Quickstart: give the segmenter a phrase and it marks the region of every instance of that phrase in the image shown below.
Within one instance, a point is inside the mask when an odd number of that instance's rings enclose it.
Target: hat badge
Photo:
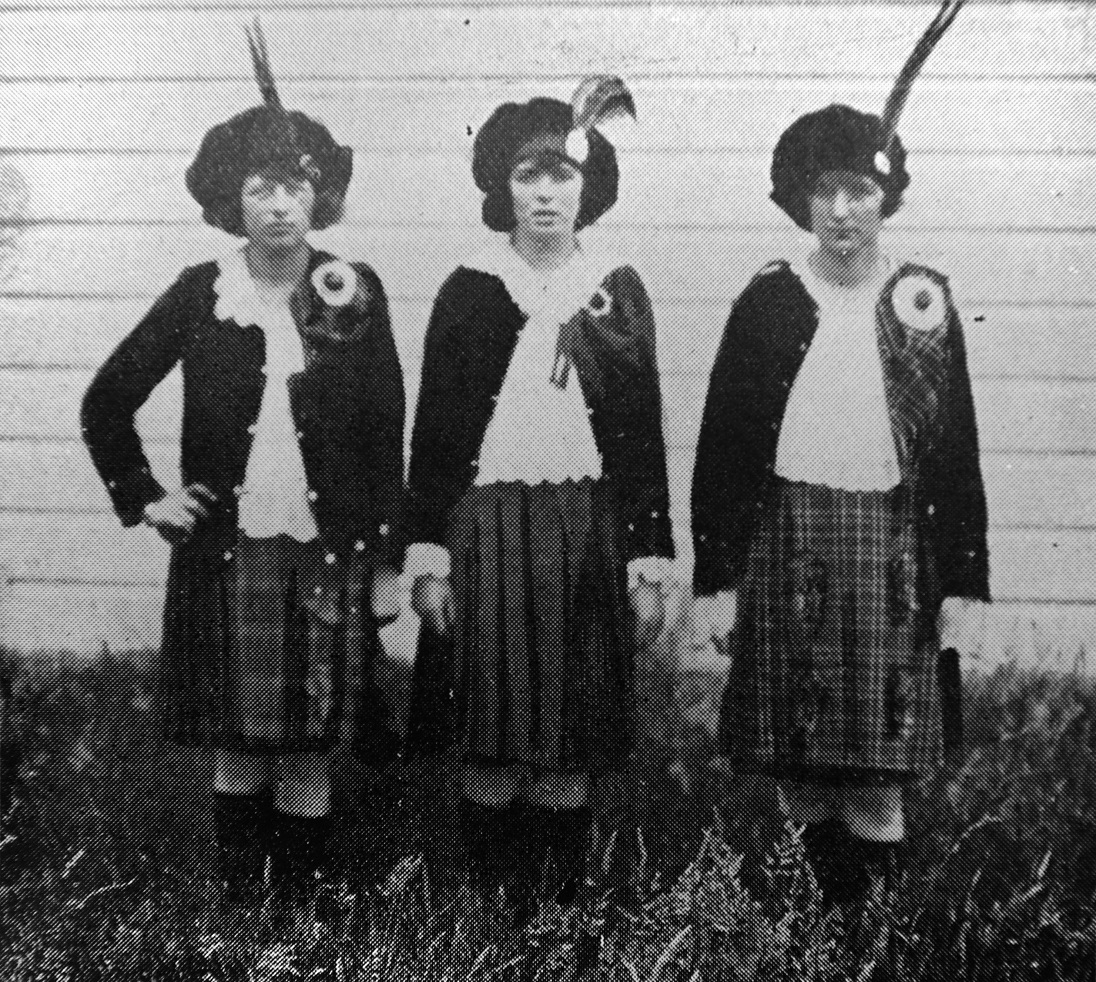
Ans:
[[[885,152],[881,150],[875,154],[873,162],[875,170],[879,173],[885,176],[889,176],[891,172],[891,163],[889,158]]]
[[[587,133],[582,129],[576,127],[569,132],[565,141],[565,150],[568,156],[580,164],[585,163],[589,152],[589,143]]]
[[[317,181],[320,176],[320,172],[312,155],[304,152],[300,157],[298,161],[298,165],[301,171],[312,181]]]

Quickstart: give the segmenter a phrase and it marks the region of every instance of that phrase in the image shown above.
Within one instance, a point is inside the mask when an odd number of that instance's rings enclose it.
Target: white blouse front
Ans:
[[[265,384],[259,415],[252,428],[253,438],[244,481],[239,498],[239,529],[251,538],[266,538],[284,534],[305,543],[319,536],[311,510],[308,483],[291,408],[288,379],[305,368],[302,342],[287,301],[268,303],[259,297],[241,249],[220,260],[220,275],[215,286],[218,297],[215,313],[220,320],[233,320],[241,327],[256,325],[264,332],[266,345]]]
[[[520,333],[480,449],[476,485],[505,481],[518,481],[530,484],[601,477],[602,465],[575,366],[570,366],[565,387],[561,389],[551,381],[561,326],[591,301],[608,271],[580,250],[562,267],[548,271],[533,270],[508,244],[485,254],[471,265],[499,277],[527,320]]]
[[[775,473],[788,480],[824,485],[843,490],[889,490],[900,482],[900,472],[886,398],[882,365],[877,339],[875,308],[891,264],[883,262],[875,275],[853,288],[838,287],[819,278],[804,261],[795,270],[818,306],[818,326],[790,394],[779,437]]]

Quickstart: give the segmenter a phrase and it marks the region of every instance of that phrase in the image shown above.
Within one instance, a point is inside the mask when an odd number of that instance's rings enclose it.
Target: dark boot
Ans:
[[[312,905],[316,896],[318,881],[328,872],[327,851],[332,822],[329,816],[316,817],[291,815],[274,810],[271,839],[272,885],[286,900]]]
[[[558,810],[543,809],[539,811],[547,832],[546,853],[549,880],[545,885],[545,895],[563,905],[575,903],[586,877],[586,862],[589,846],[592,822],[592,809],[587,806],[572,809]]]
[[[271,815],[271,799],[269,789],[251,794],[231,794],[214,791],[214,824],[220,864],[220,877],[224,885],[224,903],[229,906],[244,906],[257,903],[263,890],[267,852],[267,832]]]
[[[862,840],[857,841],[860,858],[860,866],[859,899],[865,900],[877,885],[887,894],[894,892],[901,884],[905,870],[905,842],[884,842]]]
[[[462,804],[462,821],[468,858],[470,885],[472,890],[493,904],[502,890],[507,905],[517,922],[524,923],[531,914],[536,894],[536,885],[543,866],[543,830],[536,825],[532,811],[518,801],[504,807],[492,807],[465,800]]]
[[[808,824],[804,829],[803,842],[807,858],[811,865],[820,891],[826,902],[841,905],[851,903],[858,899],[863,889],[862,858],[857,839],[850,835],[842,820],[829,819],[821,822]]]

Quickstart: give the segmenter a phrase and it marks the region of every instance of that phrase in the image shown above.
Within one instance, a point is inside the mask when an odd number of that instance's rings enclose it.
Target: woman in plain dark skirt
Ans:
[[[186,269],[100,369],[84,398],[84,437],[123,525],[149,524],[171,544],[160,668],[160,694],[167,740],[213,751],[216,831],[229,902],[255,897],[269,855],[276,884],[307,891],[321,862],[330,823],[329,753],[339,736],[346,698],[347,638],[351,620],[376,630],[369,604],[386,617],[398,606],[395,571],[402,561],[398,522],[402,483],[403,386],[384,291],[372,269],[312,249],[305,234],[339,220],[351,172],[351,149],[337,145],[323,124],[281,107],[260,36],[250,39],[264,102],[209,131],[185,177],[208,223],[247,240],[220,259]],[[162,379],[179,364],[183,377],[182,489],[165,490],[152,474],[133,416]],[[373,598],[350,595],[350,562],[363,563]]]
[[[899,208],[907,184],[906,153],[893,128],[917,64],[905,71],[882,118],[836,104],[799,118],[780,137],[772,161],[772,199],[817,242],[809,256],[770,264],[758,274],[734,304],[713,369],[701,429],[693,487],[693,529],[696,551],[695,588],[713,635],[733,659],[720,719],[723,747],[735,768],[777,777],[783,807],[806,827],[803,839],[821,885],[834,900],[853,900],[895,866],[896,849],[905,836],[902,785],[928,775],[941,763],[946,715],[939,670],[942,647],[969,653],[976,646],[981,603],[989,599],[986,501],[980,467],[976,423],[961,323],[946,279],[934,269],[893,259],[879,247],[881,223]],[[941,34],[949,22],[948,5],[934,27]]]
[[[472,175],[484,195],[483,222],[498,235],[492,247],[461,265],[440,289],[429,324],[409,472],[409,494],[415,516],[410,538],[433,546],[434,566],[412,559],[414,606],[423,618],[412,726],[420,744],[452,702],[463,755],[464,818],[473,886],[490,894],[501,885],[519,907],[549,856],[565,883],[575,884],[589,834],[591,781],[624,768],[634,745],[635,634],[658,632],[662,612],[658,581],[672,552],[654,326],[649,300],[636,270],[581,246],[576,233],[602,216],[616,200],[618,177],[614,148],[595,127],[601,111],[632,104],[618,81],[592,80],[579,89],[578,108],[546,97],[499,107],[476,135]],[[629,562],[636,585],[629,596]]]

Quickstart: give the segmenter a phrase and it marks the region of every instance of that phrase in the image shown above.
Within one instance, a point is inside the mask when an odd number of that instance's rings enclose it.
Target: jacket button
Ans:
[[[304,432],[300,430],[296,431],[296,436],[299,440],[304,438]]]
[[[634,531],[635,527],[634,523],[629,523],[628,527],[629,531]]]
[[[253,423],[247,427],[248,433],[254,435],[257,431],[257,424]]]
[[[330,564],[334,564],[336,561],[336,557],[334,553],[328,553],[325,558],[326,563]]]
[[[363,540],[357,540],[354,547],[356,551],[361,552],[365,550],[365,544]]]
[[[801,342],[799,346],[799,350],[802,352],[806,351],[808,346],[806,342]]]
[[[319,595],[322,593],[322,589],[320,586],[316,586],[313,591],[315,595]]]
[[[935,513],[936,509],[934,504],[929,504],[927,508],[927,513],[931,518]]]
[[[240,497],[243,493],[243,485],[236,485],[233,489],[233,493],[236,497]]]
[[[316,491],[310,489],[307,494],[308,499],[311,501],[317,501],[318,495]]]
[[[379,531],[380,535],[385,536],[389,535],[390,531],[390,526],[386,523],[384,523],[379,526]]]
[[[650,514],[650,518],[656,519],[658,518],[660,513],[656,510],[652,510]]]
[[[233,558],[233,554],[231,550],[226,550],[223,555],[224,561],[229,561]]]

